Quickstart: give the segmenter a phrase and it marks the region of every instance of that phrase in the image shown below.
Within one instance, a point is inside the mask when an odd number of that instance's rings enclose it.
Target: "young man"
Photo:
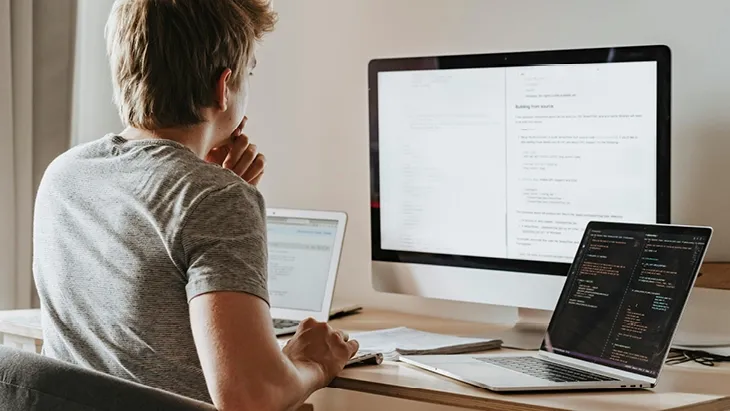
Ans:
[[[263,199],[255,186],[263,176],[264,158],[243,132],[250,73],[255,64],[254,43],[274,27],[275,16],[264,0],[116,0],[107,27],[107,43],[116,103],[126,130],[69,150],[49,166],[38,190],[34,231],[34,273],[41,299],[45,355],[214,404],[219,410],[280,410],[294,408],[316,390],[327,385],[357,350],[358,344],[323,323],[307,320],[282,352],[275,339],[267,301],[265,208]]]

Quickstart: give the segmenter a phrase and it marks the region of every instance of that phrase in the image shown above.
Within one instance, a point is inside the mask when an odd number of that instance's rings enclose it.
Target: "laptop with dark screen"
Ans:
[[[648,388],[655,386],[671,345],[671,341],[699,271],[712,235],[711,227],[600,222],[590,222],[585,230],[540,350],[532,355],[519,354],[511,355],[499,354],[402,357],[400,361],[474,385],[496,391],[513,391]]]

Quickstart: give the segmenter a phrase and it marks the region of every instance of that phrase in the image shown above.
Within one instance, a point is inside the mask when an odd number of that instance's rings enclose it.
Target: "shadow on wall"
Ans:
[[[673,189],[678,186],[685,187],[681,196],[673,195],[672,222],[687,224],[710,225],[714,228],[713,239],[708,254],[707,261],[730,261],[730,251],[718,249],[718,245],[730,243],[730,218],[726,218],[730,212],[730,178],[727,174],[727,168],[730,163],[730,123],[717,123],[701,127],[679,136],[687,142],[682,150],[676,143],[673,148],[673,164],[672,171]],[[681,158],[682,162],[677,161]]]
[[[52,160],[71,147],[71,126],[73,87],[74,49],[76,34],[76,20],[78,0],[33,0],[33,144],[33,194],[34,198],[43,173]],[[34,307],[40,306],[37,296],[34,292],[32,303]]]
[[[34,186],[37,186],[47,165],[57,156],[69,148],[71,140],[71,125],[73,84],[74,49],[78,0],[34,0],[33,9],[33,141]]]

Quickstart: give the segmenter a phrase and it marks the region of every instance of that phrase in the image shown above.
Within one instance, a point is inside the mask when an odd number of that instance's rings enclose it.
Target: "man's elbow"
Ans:
[[[290,401],[293,393],[287,393],[280,388],[273,385],[266,385],[262,384],[258,387],[251,387],[235,392],[231,392],[226,395],[222,395],[215,399],[214,397],[214,404],[218,411],[247,411],[251,410],[270,411],[288,411],[295,407],[298,403]]]

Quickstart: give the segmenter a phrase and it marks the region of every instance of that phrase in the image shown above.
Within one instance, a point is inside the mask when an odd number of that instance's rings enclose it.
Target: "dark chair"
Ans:
[[[189,398],[76,366],[29,352],[21,351],[8,347],[0,346],[0,411],[95,411],[99,410],[110,411],[167,411],[215,411],[215,406]]]

